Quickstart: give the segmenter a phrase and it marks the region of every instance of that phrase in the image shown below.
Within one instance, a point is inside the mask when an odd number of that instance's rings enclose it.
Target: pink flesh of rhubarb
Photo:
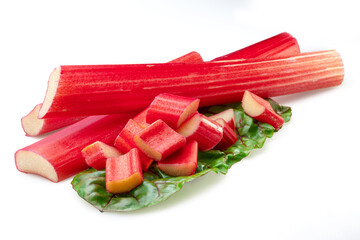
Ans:
[[[196,113],[199,105],[199,99],[193,98],[184,97],[165,93],[157,96],[155,98],[152,102],[147,112],[146,119],[147,123],[151,123],[150,124],[159,119],[163,120],[166,124],[172,128],[177,128],[187,119],[195,113]]]
[[[108,158],[106,164],[106,188],[108,192],[115,193],[124,193],[129,191],[140,185],[143,180],[140,158],[139,157],[138,150],[134,148],[134,149],[130,150],[127,154],[117,157],[113,158]]]
[[[237,136],[233,128],[229,126],[225,120],[221,118],[220,119],[216,119],[216,123],[217,122],[222,126],[223,130],[223,136],[219,143],[214,147],[217,149],[224,150],[232,146],[237,140]]]
[[[34,173],[49,179],[54,182],[58,182],[74,175],[83,170],[89,168],[81,154],[82,149],[95,141],[101,141],[107,144],[112,144],[117,134],[125,125],[127,121],[133,115],[125,114],[120,115],[98,116],[88,117],[53,134],[35,143],[17,151],[15,154],[16,165],[19,171],[27,173]]]
[[[179,149],[187,143],[184,137],[176,132],[171,128],[167,124],[161,120],[157,120],[149,126],[145,128],[137,134],[134,138],[136,144],[138,148],[144,152],[148,157],[153,159],[159,161],[163,159]]]
[[[41,107],[41,104],[39,104],[34,107],[34,109],[21,119],[21,122],[23,129],[27,136],[38,136],[45,133],[64,127],[70,125],[83,119],[85,117],[63,117],[57,118],[39,119],[38,116],[39,111]]]
[[[300,54],[300,50],[298,45],[297,40],[288,33],[282,33],[277,35],[254,44],[239,50],[223,56],[214,59],[211,61],[220,61],[238,59],[261,58],[279,57],[283,57],[294,56]]]
[[[177,95],[200,98],[200,106],[208,106],[240,101],[245,90],[249,90],[261,97],[266,98],[334,86],[342,83],[344,71],[341,58],[336,51],[323,51],[301,54],[297,56],[275,59],[255,59],[197,63],[188,63],[144,64],[81,66],[62,66],[51,78],[53,82],[48,85],[53,86],[49,91],[40,111],[41,117],[47,117],[97,114],[110,113],[133,112],[143,109],[159,94],[165,92]]]
[[[194,141],[189,141],[186,145],[176,152],[167,158],[163,160],[158,162],[159,168],[168,175],[173,176],[188,176],[194,174],[197,166],[198,148],[198,142]]]
[[[117,157],[121,155],[121,153],[115,148],[104,143],[100,141],[97,141],[93,143],[84,148],[81,152],[88,166],[98,170],[101,170],[105,168],[106,164],[106,159],[112,157]]]
[[[243,97],[242,104],[244,111],[250,116],[261,122],[263,122],[267,123],[271,125],[276,129],[280,129],[284,122],[284,119],[273,110],[270,104],[270,103],[256,95],[248,91],[245,91],[245,93]]]
[[[201,114],[197,113],[187,121],[180,126],[177,130],[177,132],[186,137],[187,142],[188,141],[194,140],[198,142],[198,146],[199,150],[204,151],[210,150],[216,146],[221,140],[223,135],[223,131],[221,125],[215,121]]]
[[[134,141],[134,136],[144,129],[136,122],[132,119],[129,119],[129,120],[125,126],[116,138],[115,140],[115,144],[114,145],[124,154],[128,152],[132,149],[137,147]],[[145,155],[144,153],[140,151],[139,154],[140,159],[142,164],[142,170],[147,171],[151,164],[152,164],[153,160]],[[141,115],[140,113],[138,116]]]
[[[224,119],[227,124],[233,129],[235,129],[236,122],[235,113],[234,115],[234,111],[231,107],[230,109],[225,110],[217,114],[216,114],[209,116],[210,119],[215,120],[220,118]]]

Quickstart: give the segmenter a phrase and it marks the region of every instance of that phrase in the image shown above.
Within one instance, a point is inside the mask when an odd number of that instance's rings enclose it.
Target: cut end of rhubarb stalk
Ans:
[[[58,85],[60,77],[61,69],[61,67],[58,67],[54,69],[50,76],[48,81],[48,85],[46,93],[45,98],[42,105],[38,116],[39,118],[43,118],[46,114],[50,108],[52,104],[54,98],[56,94],[56,92]]]
[[[236,124],[236,120],[234,110],[231,108],[228,109],[223,111],[217,114],[216,114],[213,115],[208,117],[213,120],[217,120],[217,119],[221,118],[233,129],[235,129]]]
[[[88,166],[94,168],[98,170],[101,170],[105,168],[106,164],[106,160],[107,158],[116,157],[120,156],[121,154],[116,148],[108,145],[100,141],[97,141],[93,143],[84,148],[81,152]]]
[[[29,151],[20,150],[16,152],[15,157],[16,166],[19,171],[26,173],[30,173],[42,176],[54,182],[58,182],[58,176],[54,168],[53,167],[46,159],[39,155],[33,152]]]
[[[256,99],[252,97],[252,95],[249,91],[245,91],[244,94],[242,102],[242,106],[244,110],[249,116],[254,117],[258,116],[264,112],[265,108],[265,106],[259,103]]]
[[[25,116],[21,119],[21,123],[24,131],[28,136],[37,136],[42,129],[44,122],[44,120],[38,118],[39,111],[41,107],[41,104],[39,104],[35,106],[35,107],[29,114]]]
[[[197,129],[199,125],[200,121],[200,114],[195,114],[182,125],[177,129],[177,132],[185,137],[188,137],[192,135]]]
[[[106,185],[107,191],[113,193],[124,193],[128,192],[133,189],[141,183],[143,179],[140,173],[134,173],[134,174],[124,179],[112,181],[107,182]]]
[[[150,147],[145,141],[141,139],[139,135],[135,135],[134,140],[138,148],[147,156],[157,161],[161,160],[162,158],[162,154],[159,152]]]
[[[181,115],[178,121],[176,128],[177,128],[186,120],[197,112],[199,105],[200,101],[199,99],[195,99],[191,104],[187,106],[183,113]]]

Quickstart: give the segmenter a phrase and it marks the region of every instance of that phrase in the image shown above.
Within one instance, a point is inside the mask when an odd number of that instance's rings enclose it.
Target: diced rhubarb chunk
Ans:
[[[108,158],[106,162],[106,188],[108,192],[119,194],[117,193],[124,193],[129,191],[133,189],[142,183],[143,179],[141,164],[138,149],[134,148],[127,153],[118,157],[112,158]]]
[[[116,157],[120,156],[121,154],[116,148],[108,145],[100,141],[97,141],[93,143],[84,148],[81,152],[85,160],[88,165],[89,166],[98,170],[100,170],[105,169],[106,164],[106,160],[107,158]]]
[[[215,120],[223,127],[223,136],[221,140],[217,145],[215,148],[217,149],[224,150],[232,146],[237,140],[237,136],[233,128],[229,126],[229,125],[224,119],[220,118]]]
[[[132,119],[129,119],[129,120],[125,126],[119,134],[115,140],[115,141],[114,145],[124,154],[128,152],[133,148],[137,148],[137,147],[134,141],[134,136],[142,130],[143,130],[143,127],[141,126],[136,122]],[[142,164],[142,170],[147,171],[151,164],[152,164],[153,160],[145,155],[144,153],[140,151],[139,153],[141,162]],[[136,116],[139,117],[139,115]]]
[[[166,124],[175,129],[177,128],[192,115],[197,112],[200,100],[196,98],[192,98],[179,96],[171,94],[164,93],[155,97],[150,106],[147,113],[146,118],[147,123],[151,123],[150,124],[159,119],[163,120]]]
[[[135,134],[134,140],[138,148],[142,151],[149,157],[157,161],[159,161],[168,156],[179,149],[187,143],[185,137],[179,134],[171,128],[162,120],[157,120],[149,126],[145,128],[136,135]]]
[[[234,111],[231,107],[230,109],[225,110],[219,113],[215,114],[211,116],[209,116],[209,118],[215,120],[220,118],[224,119],[229,126],[233,129],[235,129],[236,124],[236,120]]]
[[[276,129],[280,129],[284,122],[284,119],[273,110],[269,102],[268,102],[262,98],[254,94],[249,91],[245,91],[242,102],[242,106],[244,110],[245,113],[257,120],[261,122],[267,123],[271,125]]]
[[[176,131],[185,137],[186,137],[187,141],[194,140],[198,142],[198,148],[202,151],[206,151],[212,149],[219,143],[222,138],[223,134],[223,130],[221,125],[215,121],[201,114],[196,113],[188,120],[180,126]]]
[[[187,144],[179,150],[167,158],[163,160],[158,162],[158,166],[162,171],[168,175],[173,176],[188,176],[194,174],[197,167],[198,151],[198,143],[193,140],[186,143]]]
[[[146,122],[146,117],[148,109],[147,107],[146,109],[141,112],[135,117],[132,119],[137,123],[143,128],[144,128],[150,125],[150,124]]]
[[[116,138],[114,144],[122,153],[126,153],[136,146],[134,141],[133,139],[135,135],[143,129],[139,124],[132,119],[129,119],[126,125],[125,126]]]

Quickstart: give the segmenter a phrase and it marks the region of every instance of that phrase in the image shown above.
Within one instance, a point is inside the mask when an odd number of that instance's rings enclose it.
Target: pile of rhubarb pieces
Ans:
[[[274,109],[267,98],[340,85],[344,76],[344,68],[341,57],[335,50],[301,53],[297,40],[288,33],[282,33],[236,51],[209,61],[204,61],[198,52],[192,52],[166,63],[102,65],[77,65],[57,67],[51,74],[48,83],[48,87],[43,103],[37,105],[29,114],[22,118],[22,126],[27,136],[36,136],[62,128],[33,144],[18,150],[15,154],[16,167],[22,172],[37,174],[54,182],[58,182],[73,176],[89,168],[106,172],[106,192],[110,194],[122,194],[132,191],[143,183],[144,176],[154,165],[167,177],[191,176],[198,170],[198,153],[217,150],[225,151],[238,143],[242,136],[237,127],[241,125],[230,106],[217,114],[207,115],[201,114],[201,109],[217,105],[223,105],[241,102],[240,109],[253,121],[267,124],[277,131],[282,127],[284,120]]]

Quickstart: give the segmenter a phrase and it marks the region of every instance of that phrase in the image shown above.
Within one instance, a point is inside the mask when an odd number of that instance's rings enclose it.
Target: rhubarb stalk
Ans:
[[[55,133],[35,143],[17,151],[15,154],[16,165],[19,171],[27,173],[33,173],[44,177],[54,182],[58,182],[72,176],[77,173],[88,168],[86,161],[82,156],[81,149],[96,141],[101,141],[107,144],[112,144],[116,136],[125,125],[128,119],[134,115],[123,115],[94,116],[86,118]]]
[[[49,86],[44,102],[40,111],[40,117],[47,117],[118,113],[139,111],[149,105],[155,96],[165,92],[176,95],[199,98],[201,107],[241,101],[244,91],[248,90],[261,97],[265,98],[336,86],[342,83],[344,74],[343,64],[340,55],[335,51],[326,51],[306,53],[295,56],[275,59],[255,59],[197,63],[134,64],[122,65],[68,66],[61,66],[52,73],[49,82]]]
[[[262,58],[279,57],[283,57],[294,56],[300,54],[299,44],[298,46],[297,40],[288,33],[284,32],[277,35],[254,44],[236,51],[220,57],[214,59],[211,61],[220,61],[237,59]]]

